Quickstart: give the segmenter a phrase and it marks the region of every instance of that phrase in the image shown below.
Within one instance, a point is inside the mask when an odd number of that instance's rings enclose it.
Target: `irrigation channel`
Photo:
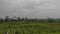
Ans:
[[[10,30],[10,28],[9,28],[6,33],[7,34],[9,34]],[[13,33],[16,34],[15,31],[16,33],[15,28]]]
[[[15,28],[14,30],[14,34],[15,34]]]
[[[6,34],[9,34],[10,29],[8,29]]]

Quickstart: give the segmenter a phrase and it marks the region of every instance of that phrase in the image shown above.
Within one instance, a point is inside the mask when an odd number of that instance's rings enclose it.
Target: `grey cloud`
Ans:
[[[60,13],[60,1],[59,3],[60,0],[0,0],[0,18],[2,16],[6,16],[6,15],[10,16],[14,16],[27,17],[25,16],[30,17],[57,17],[55,18],[60,17],[59,15]]]
[[[16,10],[16,6],[14,2],[7,0],[0,0],[0,17],[4,17],[8,15],[9,16],[11,16]]]

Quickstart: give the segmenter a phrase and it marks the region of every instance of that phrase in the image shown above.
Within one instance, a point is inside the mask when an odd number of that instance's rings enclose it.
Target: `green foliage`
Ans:
[[[60,19],[56,19],[48,17],[48,19],[42,19],[34,18],[30,18],[30,19],[27,17],[22,18],[14,16],[13,18],[9,18],[9,16],[6,16],[5,19],[1,18],[0,21],[1,23],[5,21],[6,22],[24,22],[22,21],[29,22],[37,22],[35,23],[40,22],[51,22],[49,23],[53,22],[51,23],[56,23],[60,22]]]
[[[1,24],[0,25],[0,34],[6,34],[7,30],[10,29],[9,34],[14,34],[15,31],[15,34],[60,34],[60,23],[45,23],[41,22],[43,23],[37,23],[39,22],[33,23],[34,22],[29,23],[23,22],[25,23],[15,22],[6,22],[8,23],[5,22]]]
[[[6,22],[9,21],[9,16],[6,16],[5,19]]]

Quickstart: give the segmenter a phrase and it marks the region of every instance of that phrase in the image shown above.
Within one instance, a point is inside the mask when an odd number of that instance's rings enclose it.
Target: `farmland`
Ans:
[[[43,22],[39,23],[41,22],[35,22],[37,23],[33,22],[29,23],[31,22],[2,22],[4,23],[0,23],[0,34],[60,34],[60,23],[47,23]]]

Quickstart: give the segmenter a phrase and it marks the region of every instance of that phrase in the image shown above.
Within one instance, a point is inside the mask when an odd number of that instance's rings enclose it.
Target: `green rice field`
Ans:
[[[60,34],[60,23],[37,23],[39,22],[35,23],[36,22],[32,23],[27,23],[23,22],[25,23],[17,22],[6,22],[8,23],[5,22],[1,24],[0,25],[0,34]]]

